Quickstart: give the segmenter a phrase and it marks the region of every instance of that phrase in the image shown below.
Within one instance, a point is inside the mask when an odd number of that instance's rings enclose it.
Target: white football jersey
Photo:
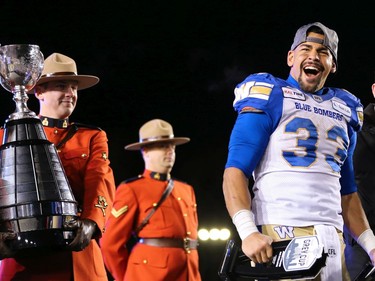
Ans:
[[[346,158],[349,144],[349,129],[360,130],[363,110],[358,99],[348,92],[342,89],[332,88],[325,88],[317,94],[304,93],[286,81],[267,74],[256,74],[248,77],[243,83],[238,85],[235,91],[236,97],[234,104],[238,110],[248,107],[265,112],[270,116],[276,125],[263,156],[253,173],[254,179],[252,209],[255,215],[255,221],[257,225],[271,224],[295,226],[305,226],[328,223],[342,230],[343,222],[341,214],[340,169]]]

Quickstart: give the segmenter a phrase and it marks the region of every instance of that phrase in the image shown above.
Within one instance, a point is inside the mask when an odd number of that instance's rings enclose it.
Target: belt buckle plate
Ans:
[[[184,248],[186,252],[190,252],[190,240],[191,242],[190,238],[184,238],[183,243]]]

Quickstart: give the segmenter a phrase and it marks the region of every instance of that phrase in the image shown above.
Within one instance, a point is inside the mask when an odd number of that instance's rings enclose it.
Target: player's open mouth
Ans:
[[[318,74],[320,70],[317,67],[309,65],[309,66],[304,67],[303,69],[305,73],[305,74],[310,75],[316,75]]]

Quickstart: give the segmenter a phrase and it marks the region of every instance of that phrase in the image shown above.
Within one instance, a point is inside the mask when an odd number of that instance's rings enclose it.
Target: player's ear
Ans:
[[[335,63],[333,60],[332,65],[332,67],[330,72],[333,73],[335,73],[337,69],[336,61]]]
[[[294,51],[290,50],[288,53],[287,58],[287,65],[290,67],[292,67],[294,63]]]

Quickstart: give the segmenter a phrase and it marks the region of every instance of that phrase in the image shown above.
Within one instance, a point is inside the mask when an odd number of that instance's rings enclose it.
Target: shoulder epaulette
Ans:
[[[138,175],[138,176],[127,179],[122,181],[121,183],[127,183],[132,182],[139,179],[143,178],[143,175]]]
[[[76,125],[79,128],[85,128],[94,129],[102,131],[103,130],[99,127],[92,125],[80,123],[74,122],[73,121],[72,125]]]

